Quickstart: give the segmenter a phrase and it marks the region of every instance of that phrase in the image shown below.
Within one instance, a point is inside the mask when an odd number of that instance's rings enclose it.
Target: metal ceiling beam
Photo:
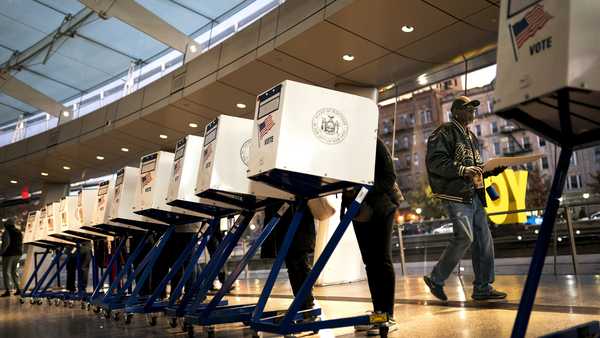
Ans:
[[[94,11],[102,18],[114,17],[148,35],[168,46],[177,50],[185,54],[188,47],[193,52],[201,50],[198,45],[189,37],[144,7],[133,0],[78,0],[83,4]]]
[[[63,111],[68,111],[68,108],[64,106],[50,97],[38,91],[6,72],[2,72],[0,75],[0,91],[22,102],[58,117]]]
[[[4,69],[4,70],[16,68],[18,69],[20,66],[52,46],[55,41],[56,41],[55,36],[57,29],[55,31],[25,50],[19,53],[3,64],[0,68]],[[63,39],[65,36],[69,36],[79,27],[87,21],[90,17],[94,16],[94,12],[92,10],[85,8],[72,17],[63,25],[61,27],[63,33],[61,33],[59,39]]]

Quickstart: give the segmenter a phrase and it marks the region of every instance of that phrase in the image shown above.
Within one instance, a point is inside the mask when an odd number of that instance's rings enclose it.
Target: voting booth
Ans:
[[[119,223],[142,229],[153,228],[162,229],[167,225],[161,222],[139,215],[133,212],[137,197],[137,193],[140,188],[140,169],[133,167],[125,167],[117,171],[114,192],[114,196],[110,206],[108,219],[112,222]]]
[[[138,191],[139,197],[138,202],[135,207],[134,212],[138,214],[162,221],[170,225],[176,225],[193,223],[208,218],[208,216],[200,213],[176,207],[166,204],[166,199],[173,170],[174,154],[169,152],[160,151],[142,157],[140,163],[140,186]]]
[[[248,177],[285,190],[299,196],[312,197],[332,192],[351,185],[360,184],[368,185],[373,184],[376,142],[378,123],[378,108],[375,102],[367,98],[287,80],[258,96],[249,158]]]
[[[47,239],[50,240],[58,239],[60,241],[67,241],[73,243],[81,241],[82,239],[75,236],[65,234],[62,230],[61,223],[60,202],[54,202],[46,205],[46,231]]]
[[[35,242],[43,245],[60,246],[69,245],[73,245],[73,243],[54,237],[49,236],[48,227],[48,212],[47,214],[48,207],[53,204],[48,204],[40,209],[40,213],[38,218],[37,229],[35,232]],[[52,226],[54,229],[54,217],[51,217]],[[49,211],[52,213],[53,210]]]
[[[199,171],[203,145],[203,138],[198,136],[189,135],[178,141],[176,146],[171,179],[166,200],[168,205],[179,207],[215,217],[220,217],[236,213],[237,207],[209,199],[199,198],[195,193],[195,183],[197,179]]]
[[[58,205],[58,207],[55,211],[47,208],[48,226],[48,234],[53,237],[74,242],[81,242],[86,240],[80,236],[68,233],[75,224],[77,222],[76,217],[77,196],[66,196],[61,198],[60,202],[52,203]],[[50,232],[50,219],[53,213],[55,213],[54,217],[52,217],[55,221],[54,230]]]
[[[600,1],[568,1],[562,0],[526,1],[504,0],[501,8],[497,59],[497,74],[494,98],[494,110],[500,116],[517,121],[556,143],[568,140],[576,146],[583,146],[598,142],[597,134],[600,130],[600,63],[596,60],[600,54],[600,36],[596,33],[600,27],[598,16],[600,12]],[[560,112],[562,106],[568,119],[561,121]],[[561,135],[568,128],[573,137]]]
[[[233,205],[240,208],[253,209],[268,203],[269,199],[282,200],[293,200],[293,195],[276,188],[250,180],[246,176],[250,154],[249,150],[252,137],[253,120],[224,115],[220,116],[206,126],[202,154],[196,187],[196,194],[203,198]]]
[[[512,333],[512,337],[521,337],[525,335],[554,226],[573,150],[600,144],[600,64],[597,59],[600,54],[600,37],[597,32],[600,25],[598,18],[600,11],[600,1],[562,0],[502,0],[500,9],[499,34],[497,53],[497,73],[494,103],[494,110],[497,115],[512,120],[546,138],[560,146],[560,154],[527,278]],[[570,223],[569,232],[571,244],[575,240]]]
[[[30,211],[28,214],[26,224],[25,231],[23,235],[23,243],[26,244],[32,243],[35,241],[36,235],[37,225],[39,222],[40,211],[36,211]]]
[[[94,208],[93,197],[96,193],[98,189],[85,189],[78,192],[77,196],[69,196],[61,198],[61,213],[65,222],[62,228],[66,228],[65,233],[71,235],[76,236],[90,240],[97,240],[105,238],[106,236],[98,232],[86,230],[84,226],[89,220]]]

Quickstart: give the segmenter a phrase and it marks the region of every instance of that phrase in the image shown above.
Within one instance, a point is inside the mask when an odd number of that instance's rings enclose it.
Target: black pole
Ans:
[[[570,164],[570,160],[573,150],[571,145],[572,137],[572,130],[569,112],[569,92],[564,89],[558,92],[559,102],[559,111],[563,140],[563,142],[557,167],[555,172],[540,231],[534,250],[532,259],[513,328],[511,338],[522,338],[525,336],[541,275],[544,266],[549,244],[551,240],[554,226],[560,204],[559,198],[561,197]]]

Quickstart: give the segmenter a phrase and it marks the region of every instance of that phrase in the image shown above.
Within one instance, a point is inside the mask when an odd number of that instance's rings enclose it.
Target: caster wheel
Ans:
[[[168,323],[171,328],[176,328],[178,326],[178,322],[176,317],[175,317],[168,319]]]
[[[156,326],[157,322],[157,317],[153,315],[146,315],[146,321],[149,326]]]
[[[68,307],[70,302],[68,301],[63,301],[63,305],[64,307]]]
[[[112,318],[113,320],[118,322],[119,320],[120,322],[121,317],[120,312],[114,312],[112,316]]]
[[[44,302],[40,299],[36,301],[37,306],[38,305],[42,305],[43,303]]]
[[[31,305],[35,304],[35,300],[34,299],[30,299],[29,301]]]
[[[259,332],[253,331],[252,336],[252,338],[260,338],[260,336]]]
[[[83,310],[90,309],[88,308],[87,308],[85,303],[82,302],[80,305],[80,308]]]
[[[20,304],[24,304],[25,302],[25,300],[21,298],[20,297],[19,302]]]
[[[111,315],[111,311],[109,310],[104,310],[104,318],[106,319],[110,319]]]
[[[215,335],[215,327],[213,326],[210,326],[206,327],[206,332],[208,337],[214,337]]]
[[[388,336],[389,331],[389,327],[385,326],[379,328],[380,336],[382,338],[387,338]]]
[[[133,314],[127,314],[125,317],[124,323],[127,325],[131,324],[133,316]]]
[[[95,306],[93,310],[94,313],[97,314],[100,312],[100,308],[97,306]]]
[[[72,302],[68,302],[67,305],[69,308],[74,308],[74,302],[70,301]]]

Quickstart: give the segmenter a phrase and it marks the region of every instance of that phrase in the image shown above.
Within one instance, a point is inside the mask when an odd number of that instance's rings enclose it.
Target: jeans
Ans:
[[[471,252],[474,275],[474,294],[484,294],[490,292],[495,278],[494,255],[494,249],[493,242],[485,210],[479,198],[475,196],[471,204],[466,204],[454,202],[444,201],[449,217],[453,224],[453,236],[430,275],[433,282],[439,285],[443,285],[446,280],[455,268],[470,246]]]
[[[2,256],[2,266],[4,285],[7,291],[11,290],[10,289],[10,281],[12,280],[15,289],[19,290],[19,283],[17,271],[17,265],[19,261],[20,256]]]
[[[393,317],[395,290],[395,275],[391,255],[391,240],[393,228],[393,222],[394,212],[393,210],[386,215],[378,215],[376,212],[368,222],[361,222],[353,221],[353,225],[363,262],[365,264],[369,288],[373,304],[374,310],[387,313]]]

